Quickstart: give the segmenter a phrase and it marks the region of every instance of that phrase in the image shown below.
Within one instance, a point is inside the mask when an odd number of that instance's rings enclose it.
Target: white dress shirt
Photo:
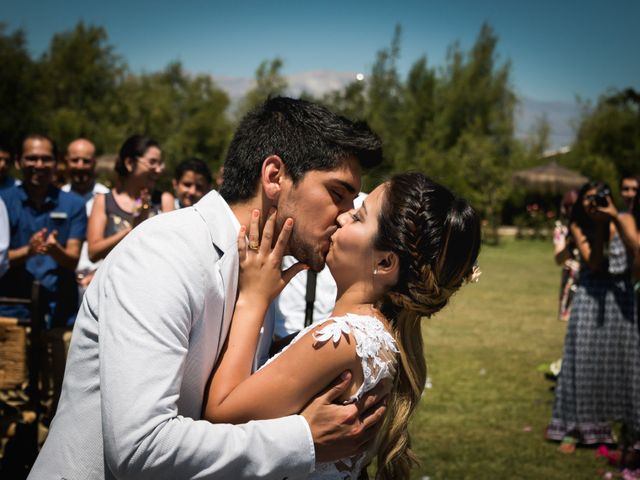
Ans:
[[[75,193],[84,199],[85,203],[87,218],[91,217],[90,216],[94,200],[96,194],[106,194],[109,192],[109,188],[102,184],[95,181],[93,188],[88,192],[84,194],[81,194],[71,189],[71,184],[64,185],[61,189],[62,191]],[[96,270],[102,261],[92,262],[89,260],[88,249],[88,242],[84,240],[82,246],[78,263],[76,270],[78,272],[88,273]]]

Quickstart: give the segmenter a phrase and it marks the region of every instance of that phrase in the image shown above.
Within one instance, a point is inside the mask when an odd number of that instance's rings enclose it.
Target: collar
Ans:
[[[50,185],[48,189],[43,202],[42,207],[49,206],[55,208],[58,204],[60,190],[54,186]],[[16,187],[19,199],[21,200],[22,204],[29,204],[33,205],[31,198],[26,190],[24,183]]]
[[[226,202],[218,193],[217,191],[213,190],[206,195],[192,207],[199,213],[207,225],[211,239],[214,245],[223,252],[233,249],[237,249],[237,237],[240,227],[239,222]]]

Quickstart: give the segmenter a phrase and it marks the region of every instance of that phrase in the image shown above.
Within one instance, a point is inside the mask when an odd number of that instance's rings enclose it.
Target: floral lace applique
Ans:
[[[383,379],[394,379],[396,372],[398,349],[394,338],[385,328],[381,321],[374,317],[352,314],[347,314],[340,317],[333,317],[323,321],[320,329],[317,323],[307,327],[301,331],[283,351],[313,329],[318,328],[313,334],[315,341],[321,343],[331,341],[336,345],[340,342],[343,336],[352,335],[355,341],[356,352],[361,361],[363,373],[363,383],[347,403],[358,401],[367,391],[372,389]],[[370,457],[366,452],[356,457],[346,458],[330,463],[318,463],[315,470],[308,478],[312,480],[357,480],[362,470]],[[274,360],[280,353],[268,360],[265,365]]]
[[[356,393],[351,397],[350,401],[358,401],[362,395],[373,388],[384,378],[394,378],[396,371],[396,360],[395,356],[398,352],[395,340],[380,321],[374,317],[350,314],[344,316],[327,319],[326,324],[314,333],[314,339],[321,344],[331,339],[336,346],[343,336],[351,334],[355,340],[357,354],[361,360],[364,381]]]

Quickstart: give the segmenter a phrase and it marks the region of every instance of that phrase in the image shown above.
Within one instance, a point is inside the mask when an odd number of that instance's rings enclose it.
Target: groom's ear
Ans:
[[[261,184],[264,195],[270,200],[276,202],[280,193],[282,177],[283,179],[285,172],[284,163],[280,157],[276,155],[270,155],[263,161],[261,173]]]

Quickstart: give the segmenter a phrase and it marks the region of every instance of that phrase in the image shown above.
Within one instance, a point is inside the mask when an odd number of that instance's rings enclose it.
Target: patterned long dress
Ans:
[[[547,430],[547,439],[558,440],[570,435],[582,444],[614,443],[609,422],[621,421],[637,435],[640,431],[640,331],[634,303],[634,294],[631,281],[629,260],[622,240],[616,233],[609,246],[609,265],[607,274],[593,272],[582,264],[566,335],[561,370],[558,380],[552,417]]]

